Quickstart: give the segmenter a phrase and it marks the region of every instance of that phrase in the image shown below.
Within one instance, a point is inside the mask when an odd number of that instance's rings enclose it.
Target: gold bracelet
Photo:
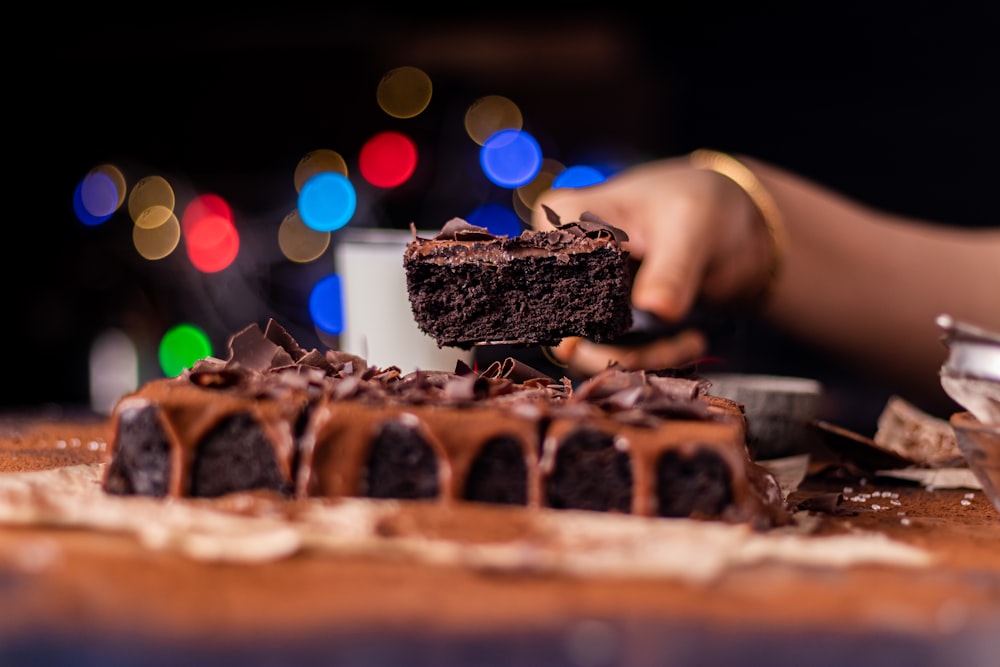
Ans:
[[[698,149],[689,154],[689,161],[695,168],[710,170],[729,178],[744,191],[761,214],[772,247],[772,260],[769,268],[767,281],[760,295],[762,300],[766,299],[776,283],[784,261],[785,253],[785,230],[781,212],[773,198],[751,169],[731,155],[710,149]]]

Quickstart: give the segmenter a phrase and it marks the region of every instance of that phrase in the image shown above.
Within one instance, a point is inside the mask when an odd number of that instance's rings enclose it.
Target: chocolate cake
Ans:
[[[152,381],[119,401],[112,415],[111,457],[102,486],[110,494],[174,497],[207,497],[242,491],[267,492],[290,498],[357,496],[443,503],[495,503],[536,508],[573,509],[746,522],[763,528],[786,523],[790,518],[774,478],[752,461],[747,450],[747,423],[740,404],[709,395],[707,381],[611,369],[574,387],[565,379],[557,381],[512,358],[477,372],[461,362],[453,371],[416,371],[404,375],[396,368],[374,368],[352,354],[304,350],[273,320],[263,331],[253,324],[231,338],[229,360],[205,358],[175,378]]]
[[[437,341],[439,347],[447,346],[467,349],[478,343],[495,342],[530,345],[552,345],[569,336],[582,336],[598,342],[608,342],[631,328],[629,254],[622,244],[628,239],[624,232],[591,215],[583,214],[580,221],[561,224],[550,210],[555,227],[551,231],[528,230],[516,237],[496,236],[459,218],[451,219],[433,239],[417,237],[406,248],[403,260],[410,303],[418,327]]]

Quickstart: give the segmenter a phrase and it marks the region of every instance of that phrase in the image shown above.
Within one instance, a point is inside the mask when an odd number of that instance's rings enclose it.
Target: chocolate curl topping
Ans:
[[[560,217],[549,207],[541,205],[549,222],[558,230],[568,232],[576,236],[584,236],[592,238],[598,238],[610,237],[621,243],[628,241],[629,237],[625,231],[605,221],[594,213],[586,211],[581,214],[579,221],[562,223]]]
[[[475,370],[466,362],[462,359],[457,359],[454,373],[457,375],[465,375],[474,374]]]
[[[264,335],[267,339],[284,349],[294,361],[299,361],[307,353],[290,334],[288,331],[272,318],[267,321]]]
[[[691,400],[701,395],[705,394],[709,384],[707,380],[703,380],[684,378],[650,375],[646,378],[650,384],[665,395],[678,400]]]
[[[456,217],[448,221],[444,226],[439,234],[435,238],[441,240],[468,241],[490,241],[499,237],[490,234],[486,228],[475,226],[460,218]]]
[[[524,384],[530,381],[549,383],[554,381],[552,378],[527,364],[508,356],[503,362],[500,369],[499,376],[510,380],[519,384]]]
[[[542,205],[542,207],[547,219],[553,226],[557,227],[561,226],[561,219],[557,213],[552,209],[546,205]]]
[[[628,372],[617,366],[611,367],[581,383],[572,396],[575,402],[590,402],[612,412],[621,412],[639,409],[643,412],[666,418],[677,417],[704,419],[709,418],[710,414],[707,403],[697,399],[704,394],[705,383],[698,380],[658,376],[640,371]]]
[[[479,373],[480,377],[491,378],[496,378],[501,377],[502,369],[503,367],[501,361],[494,361],[485,369]]]
[[[574,398],[579,400],[598,401],[622,391],[637,387],[643,387],[646,383],[645,375],[642,371],[628,372],[623,370],[618,366],[611,366],[606,369],[582,382],[574,392]]]
[[[265,337],[258,325],[254,323],[246,327],[231,337],[229,343],[230,356],[228,366],[236,365],[250,370],[263,371],[270,369],[275,359],[283,353],[284,359],[279,360],[279,365],[287,365],[293,362],[290,355],[276,344]]]
[[[629,240],[627,233],[621,229],[604,221],[595,215],[585,212],[581,216],[580,220],[577,224],[584,230],[586,235],[590,237],[600,238],[609,235],[614,238],[617,242],[622,243]]]

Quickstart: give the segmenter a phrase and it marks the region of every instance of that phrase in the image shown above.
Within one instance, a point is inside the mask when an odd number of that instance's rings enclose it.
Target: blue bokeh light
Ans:
[[[542,153],[540,145],[532,135],[522,130],[506,129],[493,134],[480,148],[480,164],[487,178],[497,185],[507,188],[515,188],[525,185],[533,180],[540,170],[542,162]]]
[[[297,206],[300,217],[307,226],[317,231],[328,232],[343,228],[354,214],[357,204],[357,195],[354,187],[347,177],[335,172],[321,172],[308,179],[303,185],[299,193]]]
[[[80,185],[81,201],[88,212],[94,217],[106,217],[114,213],[118,206],[120,195],[118,188],[113,179],[105,173],[99,172],[93,172],[83,178]]]
[[[558,174],[553,181],[552,188],[578,188],[585,187],[605,182],[607,178],[603,172],[594,167],[583,165],[577,165],[568,167]]]
[[[344,313],[345,308],[341,277],[337,274],[331,274],[317,281],[310,294],[309,301],[309,312],[315,326],[322,332],[333,335],[339,335],[343,332],[345,320]]]
[[[73,198],[73,207],[75,215],[81,223],[87,226],[96,226],[105,222],[111,217],[112,213],[98,216],[89,212],[84,204],[82,193],[83,191],[83,179],[78,183],[74,191]]]
[[[512,237],[520,235],[523,230],[520,218],[510,207],[494,203],[488,203],[478,207],[466,216],[466,220],[471,224],[485,228],[492,234],[496,236],[507,236]]]

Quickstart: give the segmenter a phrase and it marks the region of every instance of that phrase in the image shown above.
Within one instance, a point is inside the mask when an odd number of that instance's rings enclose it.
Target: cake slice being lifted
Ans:
[[[517,236],[496,236],[457,217],[448,222],[434,239],[419,238],[416,234],[403,253],[409,301],[419,329],[434,338],[439,345],[467,349],[481,343],[503,343],[521,345],[554,345],[567,336],[582,336],[601,343],[612,340],[631,328],[629,253],[622,245],[628,240],[625,232],[586,212],[579,221],[562,224],[552,210],[545,209],[554,226],[551,230],[528,230]]]

